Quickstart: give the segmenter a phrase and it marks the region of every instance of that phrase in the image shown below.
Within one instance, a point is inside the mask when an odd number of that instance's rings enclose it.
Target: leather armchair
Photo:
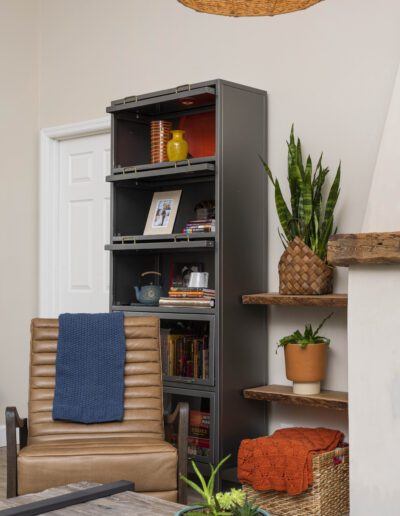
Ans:
[[[163,416],[162,383],[159,329],[159,319],[152,317],[125,317],[126,352],[125,373],[125,408],[123,421],[88,425],[76,423],[52,420],[52,406],[55,382],[55,365],[58,335],[58,319],[33,319],[31,326],[31,345],[28,419],[21,419],[15,407],[7,407],[6,412],[7,456],[7,497],[40,491],[47,488],[85,480],[103,483],[124,479],[134,482],[136,491],[186,504],[186,486],[179,476],[187,474],[187,447],[189,416],[188,403],[179,403],[173,413]],[[177,434],[177,449],[165,440],[165,435]],[[19,429],[20,444],[17,452],[16,433]]]

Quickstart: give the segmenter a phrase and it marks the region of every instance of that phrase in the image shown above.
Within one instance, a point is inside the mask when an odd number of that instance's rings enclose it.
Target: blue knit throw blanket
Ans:
[[[56,361],[56,381],[53,405],[53,420],[65,420],[83,423],[96,423],[116,421],[122,421],[124,406],[124,371],[125,353],[124,314],[120,312],[102,314],[60,314],[59,319],[59,334]]]

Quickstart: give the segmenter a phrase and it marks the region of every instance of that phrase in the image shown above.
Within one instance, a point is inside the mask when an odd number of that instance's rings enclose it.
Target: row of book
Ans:
[[[208,379],[209,371],[209,355],[208,336],[198,337],[192,335],[176,334],[165,334],[161,332],[162,362],[163,374],[169,376],[178,376],[199,379]]]
[[[206,288],[176,287],[171,287],[168,293],[168,297],[161,297],[159,301],[160,306],[189,307],[215,307],[215,290]]]
[[[215,219],[193,219],[188,222],[183,229],[183,233],[190,234],[201,232],[215,232]]]

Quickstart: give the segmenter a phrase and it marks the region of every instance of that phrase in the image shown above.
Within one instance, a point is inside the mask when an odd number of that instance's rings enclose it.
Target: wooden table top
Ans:
[[[163,516],[174,516],[176,512],[184,507],[184,506],[139,493],[128,491],[103,498],[99,498],[83,504],[75,505],[47,513],[62,516],[81,515],[98,515],[109,514],[113,512],[120,515]],[[25,495],[18,497],[5,500],[0,500],[0,510],[18,506],[45,499],[96,486],[100,484],[88,482],[81,482],[60,487],[53,488],[37,493]]]

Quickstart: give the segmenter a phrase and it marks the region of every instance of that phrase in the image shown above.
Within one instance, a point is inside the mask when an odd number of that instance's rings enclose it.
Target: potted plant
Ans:
[[[210,477],[207,483],[193,460],[192,466],[199,480],[199,485],[184,476],[180,476],[190,487],[202,497],[203,502],[183,509],[177,512],[174,516],[203,516],[207,515],[214,516],[270,516],[267,512],[251,503],[251,501],[246,498],[246,494],[240,489],[232,489],[227,492],[219,492],[214,495],[215,478],[218,471],[221,467],[230,457],[229,455],[222,459],[215,468],[210,464],[211,472]]]
[[[294,394],[309,395],[319,394],[320,390],[320,382],[325,378],[327,365],[327,358],[330,341],[331,340],[318,334],[325,322],[333,315],[332,313],[324,319],[318,327],[314,331],[311,324],[305,324],[304,334],[297,330],[292,334],[280,339],[278,347],[284,347],[286,374],[287,378],[293,382],[293,390]]]
[[[341,168],[340,163],[325,203],[323,191],[325,180],[330,168],[322,166],[322,153],[313,174],[312,160],[309,155],[304,166],[303,162],[300,138],[295,141],[294,130],[292,125],[288,146],[288,180],[290,192],[290,209],[284,199],[278,179],[274,178],[266,162],[261,159],[269,178],[274,186],[276,207],[281,227],[279,234],[285,250],[279,261],[279,294],[294,294],[303,295],[332,293],[333,269],[327,265],[326,260],[328,240],[338,228],[334,229],[334,211],[340,191],[340,180]]]

